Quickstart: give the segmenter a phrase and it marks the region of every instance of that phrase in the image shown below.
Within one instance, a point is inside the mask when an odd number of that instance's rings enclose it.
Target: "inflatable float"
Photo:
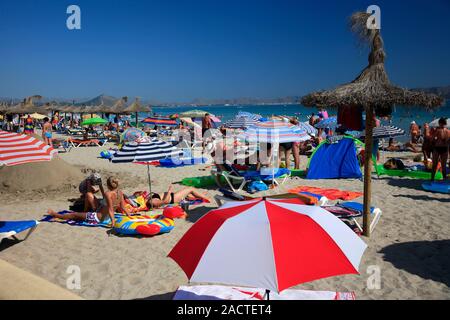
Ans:
[[[450,182],[445,181],[443,182],[426,182],[422,184],[422,188],[427,191],[429,191],[439,193],[449,194],[450,192]]]
[[[178,218],[182,218],[186,216],[186,214],[182,208],[175,206],[169,206],[164,209],[162,214],[150,216],[145,215],[133,216],[127,217],[129,216],[123,215],[116,218],[116,222],[114,227],[114,231],[119,234],[128,235],[139,235],[152,236],[170,232],[174,227],[174,219]]]

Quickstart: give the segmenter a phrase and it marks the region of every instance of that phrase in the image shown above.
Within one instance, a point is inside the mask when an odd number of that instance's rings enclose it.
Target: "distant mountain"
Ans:
[[[423,91],[427,93],[429,93],[436,94],[441,96],[445,99],[447,100],[450,99],[450,85],[448,86],[435,87],[423,88],[416,88],[411,90],[419,91]]]

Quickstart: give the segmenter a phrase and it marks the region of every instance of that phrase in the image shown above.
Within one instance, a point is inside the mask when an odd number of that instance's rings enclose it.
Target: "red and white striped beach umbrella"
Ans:
[[[317,206],[301,205],[298,199],[262,199],[240,202],[230,202],[217,209],[210,212],[197,221],[185,234],[168,255],[177,262],[192,282],[207,282],[263,288],[278,292],[298,284],[333,276],[347,274],[358,274],[358,268],[363,253],[367,246],[351,229],[332,214]]]
[[[31,136],[3,131],[0,130],[0,166],[4,165],[9,166],[32,162],[46,161],[50,161],[57,151],[43,142]]]

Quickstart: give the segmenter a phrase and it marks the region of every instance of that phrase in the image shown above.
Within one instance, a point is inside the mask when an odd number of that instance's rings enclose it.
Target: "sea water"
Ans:
[[[196,107],[192,106],[162,107],[156,106],[152,108],[153,113],[159,115],[168,115],[181,113],[189,110],[198,109],[206,111],[218,117],[223,121],[231,120],[240,111],[242,111],[259,114],[264,117],[269,117],[273,115],[281,115],[294,116],[298,117],[300,121],[308,121],[307,117],[313,113],[317,114],[317,108],[313,108],[305,107],[299,104],[278,104],[274,105],[225,105],[203,106]],[[382,121],[382,125],[393,125],[402,128],[408,133],[410,124],[413,119],[419,126],[441,117],[450,117],[450,102],[447,105],[431,112],[426,111],[424,108],[416,107],[395,107],[390,122]],[[337,109],[329,108],[328,111],[329,116],[335,116],[337,113]],[[146,114],[140,114],[139,118],[149,116]],[[398,140],[404,140],[408,137],[403,138],[399,137]]]

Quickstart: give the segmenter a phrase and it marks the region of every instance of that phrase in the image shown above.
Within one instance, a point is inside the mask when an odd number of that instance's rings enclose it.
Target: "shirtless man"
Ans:
[[[42,130],[42,136],[46,144],[52,146],[52,125],[48,117],[45,117],[44,120],[44,124]]]
[[[433,148],[432,143],[432,131],[428,123],[425,123],[423,129],[423,139],[422,150],[424,157],[424,161],[427,161],[427,159],[431,159],[432,152]]]
[[[447,124],[447,120],[444,118],[440,118],[438,124],[439,122],[439,127],[435,129],[432,135],[432,141],[433,149],[432,156],[433,164],[431,181],[434,181],[435,176],[439,161],[441,164],[442,172],[444,181],[447,177],[447,163],[449,150],[450,136],[450,131],[446,128]]]

